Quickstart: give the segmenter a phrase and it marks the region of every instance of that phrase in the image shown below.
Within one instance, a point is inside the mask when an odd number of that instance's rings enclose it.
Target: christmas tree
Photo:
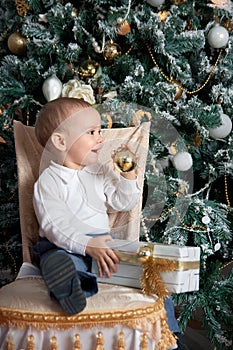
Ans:
[[[103,113],[103,127],[137,125],[145,121],[151,120],[150,145],[143,197],[141,240],[173,244],[197,246],[201,248],[200,290],[172,296],[179,308],[179,321],[183,331],[196,310],[202,309],[202,321],[211,342],[219,349],[232,349],[232,327],[233,284],[231,271],[233,218],[231,205],[233,176],[233,148],[232,125],[233,83],[232,17],[233,8],[230,0],[133,0],[71,0],[2,0],[0,7],[0,56],[0,80],[1,130],[0,139],[1,165],[0,169],[1,177],[0,187],[1,195],[1,233],[0,258],[3,284],[14,278],[16,272],[21,263],[21,250],[17,190],[17,178],[13,134],[13,120],[17,119],[28,125],[34,125],[38,111],[46,102],[60,96],[81,97],[93,104],[100,105],[110,113]]]

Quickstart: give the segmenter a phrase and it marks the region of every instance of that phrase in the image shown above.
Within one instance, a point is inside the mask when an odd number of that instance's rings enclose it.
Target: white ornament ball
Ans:
[[[192,158],[190,154],[191,153],[185,152],[179,152],[174,156],[173,161],[173,163],[175,167],[178,171],[186,171],[190,169],[192,167],[193,163]]]
[[[229,38],[229,32],[223,27],[218,24],[216,24],[209,32],[207,38],[209,44],[212,48],[216,48],[217,49],[225,47],[227,45]]]
[[[42,88],[42,89],[44,96],[48,102],[55,99],[60,97],[61,96],[62,88],[62,83],[57,77],[54,73],[52,76],[47,78],[44,82]]]
[[[202,223],[207,225],[208,224],[209,224],[211,220],[210,219],[208,215],[205,215],[202,219]]]
[[[230,133],[232,129],[232,122],[229,116],[225,114],[221,114],[220,117],[221,121],[221,125],[218,127],[209,129],[209,133],[212,138],[215,139],[221,139],[227,137]]]
[[[166,0],[147,0],[146,2],[150,5],[154,7],[158,7],[162,5],[165,1]]]

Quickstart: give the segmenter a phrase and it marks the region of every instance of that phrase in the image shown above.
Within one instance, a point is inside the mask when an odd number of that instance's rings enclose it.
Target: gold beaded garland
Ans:
[[[175,81],[172,77],[168,77],[162,70],[159,66],[154,57],[151,49],[147,44],[147,48],[152,60],[154,64],[158,69],[161,75],[170,83],[172,83],[176,85],[183,91],[188,94],[192,95],[197,93],[201,91],[206,86],[210,79],[220,60],[222,53],[222,48],[219,52],[217,59],[210,72],[206,80],[198,89],[191,91],[189,91],[182,86],[179,82]]]
[[[229,212],[230,211],[231,205],[229,198],[228,190],[227,177],[225,173],[224,178],[224,187],[225,193],[227,204],[227,216]]]
[[[201,225],[194,225],[190,226],[186,225],[180,215],[178,210],[174,206],[170,208],[165,212],[158,217],[156,218],[151,218],[143,217],[143,215],[141,215],[141,224],[144,231],[145,237],[148,242],[149,242],[149,232],[146,226],[145,221],[152,221],[154,222],[161,221],[169,214],[174,211],[176,213],[177,217],[183,228],[190,231],[196,229],[200,229],[204,231],[206,231],[206,227],[205,227]]]

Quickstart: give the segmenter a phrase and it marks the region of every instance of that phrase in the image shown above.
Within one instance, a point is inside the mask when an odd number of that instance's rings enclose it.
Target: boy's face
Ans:
[[[94,108],[90,107],[78,112],[74,114],[68,119],[65,127],[66,131],[64,134],[65,138],[66,148],[63,165],[73,169],[80,169],[87,165],[95,163],[98,159],[98,154],[102,146],[103,138],[101,134],[101,120],[99,114]]]

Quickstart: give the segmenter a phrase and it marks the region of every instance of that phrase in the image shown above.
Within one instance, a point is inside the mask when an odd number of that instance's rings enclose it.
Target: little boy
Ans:
[[[69,314],[74,314],[83,310],[86,305],[86,298],[98,292],[96,277],[90,273],[92,259],[96,260],[100,276],[111,277],[111,271],[117,272],[116,264],[120,262],[116,255],[107,245],[107,241],[112,240],[107,213],[106,204],[119,211],[129,211],[137,204],[140,197],[140,191],[135,170],[125,173],[116,174],[114,170],[105,164],[98,163],[98,154],[102,146],[103,138],[101,134],[101,122],[99,113],[85,101],[74,98],[63,97],[49,102],[43,107],[38,116],[35,127],[36,136],[40,144],[51,154],[53,159],[50,164],[41,174],[34,187],[34,208],[39,224],[39,230],[40,240],[34,248],[34,252],[39,255],[41,272],[50,293],[60,304],[65,312]]]

